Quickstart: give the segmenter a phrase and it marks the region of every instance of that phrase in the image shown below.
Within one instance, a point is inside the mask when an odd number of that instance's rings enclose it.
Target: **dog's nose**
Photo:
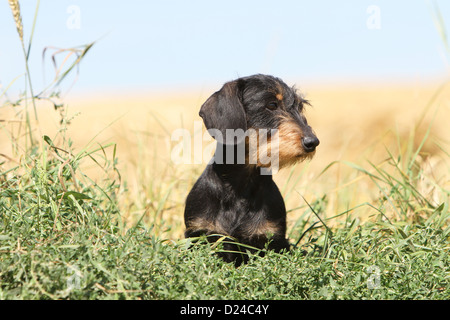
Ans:
[[[320,142],[318,138],[315,136],[307,136],[302,138],[302,144],[305,151],[309,153],[309,152],[313,152]]]

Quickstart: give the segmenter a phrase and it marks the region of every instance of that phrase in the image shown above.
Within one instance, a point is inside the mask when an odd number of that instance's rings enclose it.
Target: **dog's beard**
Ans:
[[[292,121],[288,121],[280,124],[279,129],[275,130],[270,130],[272,134],[261,137],[260,130],[252,130],[246,139],[246,158],[245,163],[250,166],[255,166],[265,168],[277,167],[279,169],[310,159],[314,156],[315,152],[306,152],[302,145],[302,133],[298,126]]]

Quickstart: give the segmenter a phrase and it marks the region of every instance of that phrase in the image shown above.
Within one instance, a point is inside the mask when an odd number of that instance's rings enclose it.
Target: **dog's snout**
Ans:
[[[302,143],[303,147],[306,152],[313,152],[319,144],[320,143],[319,139],[315,136],[307,136],[302,138]]]

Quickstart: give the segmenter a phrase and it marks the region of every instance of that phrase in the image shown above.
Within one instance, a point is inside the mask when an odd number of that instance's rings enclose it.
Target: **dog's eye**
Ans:
[[[267,107],[269,110],[274,110],[278,108],[278,104],[276,102],[272,102],[268,104]]]
[[[303,99],[299,102],[298,109],[300,113],[302,113],[305,105],[311,106],[310,102],[307,100]]]

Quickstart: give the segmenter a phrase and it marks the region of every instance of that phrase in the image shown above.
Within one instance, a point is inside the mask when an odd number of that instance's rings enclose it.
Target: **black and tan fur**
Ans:
[[[194,237],[202,235],[227,235],[237,242],[226,243],[223,251],[234,251],[220,254],[225,261],[234,262],[237,266],[246,261],[247,256],[235,252],[245,252],[247,248],[239,246],[240,243],[261,249],[265,247],[278,251],[289,250],[289,243],[286,237],[286,211],[283,199],[271,175],[262,175],[260,170],[268,165],[257,162],[250,163],[249,158],[257,156],[249,154],[247,146],[252,135],[247,135],[244,140],[218,141],[215,156],[192,188],[186,200],[185,215],[186,237]],[[308,102],[299,95],[295,89],[288,86],[278,78],[266,75],[254,75],[226,83],[221,89],[213,94],[201,107],[200,114],[207,129],[216,129],[225,134],[226,129],[249,131],[258,132],[259,129],[278,129],[279,149],[274,151],[279,153],[279,167],[281,168],[312,157],[319,142],[304,115],[303,108]],[[245,143],[245,160],[238,161],[236,150]],[[219,153],[222,157],[232,153],[235,161],[216,161]],[[217,240],[219,236],[210,236],[209,241]],[[270,151],[270,142],[273,137],[269,135],[267,142]]]

